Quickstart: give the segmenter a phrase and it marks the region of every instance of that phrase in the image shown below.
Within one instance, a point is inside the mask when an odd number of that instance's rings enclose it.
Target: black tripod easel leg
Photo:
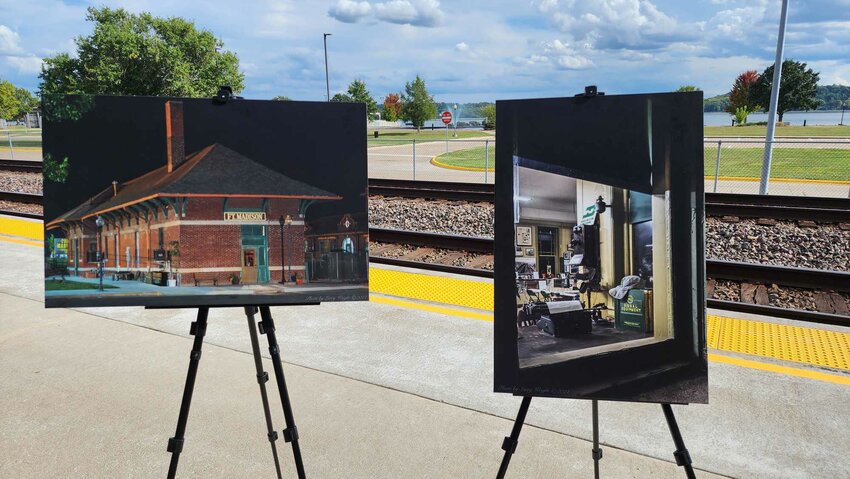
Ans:
[[[666,403],[661,405],[672,437],[676,448],[674,455],[677,465],[684,468],[688,479],[696,479],[695,473],[691,461],[689,453],[685,445],[672,409],[671,405]]]
[[[599,436],[598,413],[598,400],[592,400],[592,418],[593,440],[592,456],[594,461],[594,478],[599,479],[600,475],[600,466],[599,462],[603,455],[601,448],[599,446]]]
[[[496,478],[499,479],[504,479],[506,473],[512,456],[516,450],[520,433],[532,398],[531,396],[524,396],[521,403],[516,419],[509,437],[505,437],[503,441],[502,448],[505,452],[498,472]]]
[[[259,324],[260,333],[267,335],[270,353],[283,409],[285,419],[286,427],[283,431],[283,435],[285,442],[291,443],[298,477],[300,479],[306,478],[298,440],[299,438],[298,432],[295,422],[289,398],[282,365],[279,346],[276,338],[274,322],[271,316],[269,306],[260,306],[260,312],[262,320]]]
[[[266,385],[269,379],[268,373],[263,370],[262,359],[260,351],[257,329],[254,317],[258,309],[253,306],[245,307],[245,312],[247,317],[253,355],[257,373],[257,380],[259,385],[267,430],[267,434],[271,447],[277,478],[282,479],[281,470],[276,446],[276,442],[278,435],[274,429],[269,404]]]
[[[167,449],[172,454],[167,477],[171,479],[175,477],[180,454],[182,451],[187,420],[192,398],[194,386],[201,354],[201,349],[207,326],[209,307],[199,307],[197,320],[191,324],[190,333],[194,338],[186,380],[176,429],[175,436],[169,439]]]

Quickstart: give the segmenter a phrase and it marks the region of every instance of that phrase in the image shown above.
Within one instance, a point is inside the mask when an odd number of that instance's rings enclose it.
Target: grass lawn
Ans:
[[[850,138],[850,125],[839,126],[836,125],[832,126],[789,126],[777,127],[775,131],[775,137],[816,137],[820,136],[829,137],[841,137]],[[764,137],[766,134],[766,125],[764,126],[743,126],[739,127],[727,126],[706,126],[703,134],[707,137],[712,137],[759,136]]]
[[[833,180],[850,181],[850,149],[779,148],[774,148],[771,166],[771,178]],[[763,160],[763,148],[739,148],[723,147],[721,152],[720,167],[720,176],[747,177],[759,177]],[[705,176],[714,176],[717,147],[705,147]]]
[[[475,168],[483,170],[485,167],[485,146],[466,149],[450,152],[437,156],[437,161],[449,165],[468,168]],[[495,170],[495,145],[490,145],[487,153],[488,158],[487,167],[491,170]]]
[[[368,146],[380,146],[397,144],[398,140],[410,141],[414,139],[418,141],[438,141],[446,139],[446,133],[445,128],[432,130],[423,128],[418,134],[415,129],[379,129],[379,139],[374,138],[374,130],[369,130],[367,138],[368,142]],[[494,131],[470,130],[457,130],[457,139],[471,138],[494,137]],[[448,137],[453,140],[454,130],[450,129]]]
[[[86,283],[82,282],[67,280],[63,281],[59,280],[45,280],[45,291],[52,291],[75,290],[96,290],[99,288],[97,284]],[[117,289],[117,287],[115,286],[104,284],[103,289]]]

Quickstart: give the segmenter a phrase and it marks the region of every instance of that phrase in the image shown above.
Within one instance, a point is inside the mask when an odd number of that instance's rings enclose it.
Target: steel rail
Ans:
[[[0,159],[0,170],[4,171],[41,172],[43,168],[42,161],[13,160],[7,159]]]
[[[43,196],[40,194],[23,193],[17,192],[4,191],[0,191],[0,200],[12,201],[31,204],[43,204]]]

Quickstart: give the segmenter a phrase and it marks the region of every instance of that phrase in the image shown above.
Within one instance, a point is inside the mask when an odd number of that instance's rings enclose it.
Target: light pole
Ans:
[[[95,222],[98,229],[98,236],[97,241],[98,245],[97,257],[98,263],[99,289],[101,291],[103,291],[103,263],[102,240],[102,229],[104,225],[104,221],[101,216],[97,216]]]
[[[458,106],[456,102],[454,105],[453,103],[453,109],[454,117],[453,115],[454,127],[454,135],[453,135],[456,139],[457,135],[457,125],[458,119],[457,114]]]
[[[288,231],[287,238],[288,236],[288,257],[287,261],[288,267],[288,274],[290,281],[293,281],[291,268],[292,266],[291,256],[292,252],[292,237],[291,232]],[[291,223],[291,218],[288,214],[285,219],[285,224],[287,225],[287,229],[289,231]]]
[[[285,254],[284,241],[284,227],[289,225],[291,222],[291,218],[289,214],[285,216],[281,215],[278,220],[280,226],[281,254],[281,279],[280,284],[286,284],[286,269],[284,263]],[[289,265],[289,274],[291,277],[291,262],[288,261]],[[291,248],[291,237],[290,239],[290,250]],[[291,250],[289,258],[291,259]]]
[[[771,87],[771,94],[769,104],[769,110],[763,161],[759,189],[759,194],[764,195],[768,194],[768,184],[770,173],[777,113],[779,92],[781,83],[781,76],[784,53],[784,42],[787,20],[788,0],[783,0],[781,9],[779,29],[774,67],[774,72]]]
[[[333,35],[329,33],[323,33],[324,51],[325,64],[326,74],[326,85],[327,101],[330,102],[329,87],[329,73],[328,69],[327,48],[327,37]]]
[[[843,120],[844,122],[844,114],[847,108],[847,103],[846,103],[842,105],[842,112],[841,119],[839,125],[842,126],[844,125]],[[850,101],[849,99],[848,101]]]

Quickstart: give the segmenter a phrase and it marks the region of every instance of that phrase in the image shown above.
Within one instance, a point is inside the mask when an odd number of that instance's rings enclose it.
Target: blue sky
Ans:
[[[779,0],[454,0],[325,0],[296,1],[274,0],[220,1],[129,0],[110,2],[43,0],[0,0],[0,77],[35,91],[42,57],[74,51],[73,37],[90,33],[92,25],[84,21],[86,7],[92,4],[187,18],[224,40],[225,47],[238,55],[246,75],[245,98],[269,98],[279,94],[302,100],[323,100],[325,92],[322,33],[328,32],[331,94],[344,90],[353,78],[362,78],[375,98],[402,90],[405,82],[420,74],[436,98],[442,101],[491,101],[497,99],[572,95],[591,83],[610,93],[670,91],[684,84],[698,85],[708,96],[726,92],[737,74],[747,69],[762,70],[773,62],[780,6]],[[821,84],[850,84],[850,0],[791,0],[785,57],[804,61],[821,73]]]

